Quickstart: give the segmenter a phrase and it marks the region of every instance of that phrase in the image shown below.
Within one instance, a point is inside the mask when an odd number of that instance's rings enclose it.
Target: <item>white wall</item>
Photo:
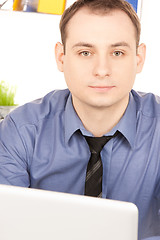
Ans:
[[[7,11],[1,10],[0,14],[0,81],[4,80],[14,85],[17,85],[16,103],[21,104],[43,96],[48,92],[56,88],[67,88],[62,73],[58,72],[54,57],[54,47],[56,42],[60,41],[59,24],[60,16],[36,13],[27,13]],[[159,45],[160,41],[159,27],[160,17],[159,11],[160,7],[160,0],[143,0],[143,9],[141,18],[142,26],[142,34],[141,41],[145,42],[147,46],[147,57],[143,72],[137,76],[137,79],[134,87],[136,90],[153,92],[156,94],[160,95],[159,59],[160,49]],[[67,0],[67,6],[74,2],[74,0]]]
[[[143,5],[141,21],[142,27],[141,42],[145,43],[147,47],[147,51],[146,60],[142,73],[137,75],[137,78],[134,87],[137,91],[138,90],[146,92],[152,92],[158,95],[160,95],[160,46],[160,16],[159,12],[160,6],[160,1],[158,0],[143,0]]]

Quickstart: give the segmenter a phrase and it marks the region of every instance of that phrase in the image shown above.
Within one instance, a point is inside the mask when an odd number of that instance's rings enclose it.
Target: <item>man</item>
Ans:
[[[88,139],[96,139],[97,146],[102,136],[107,136],[107,142],[101,151],[100,157],[103,165],[102,190],[101,197],[136,203],[139,210],[139,239],[160,236],[160,180],[160,156],[159,152],[160,136],[160,99],[151,94],[141,94],[132,90],[136,74],[141,72],[145,58],[145,44],[139,45],[140,31],[140,25],[137,15],[129,4],[122,0],[78,0],[63,14],[60,25],[63,44],[57,43],[55,49],[57,64],[60,71],[64,72],[65,79],[69,89],[58,91],[54,91],[43,98],[18,108],[2,121],[0,127],[0,183],[71,193],[87,195],[86,185],[88,174],[88,161],[95,151],[88,144]],[[98,180],[98,187],[101,180]]]

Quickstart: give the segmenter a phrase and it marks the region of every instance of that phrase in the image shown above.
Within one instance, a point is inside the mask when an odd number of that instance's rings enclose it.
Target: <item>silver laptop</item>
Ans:
[[[0,185],[0,239],[3,240],[137,240],[138,216],[138,212],[137,208],[134,204],[123,202],[76,195],[70,194],[53,192],[49,191],[30,189],[10,186]]]

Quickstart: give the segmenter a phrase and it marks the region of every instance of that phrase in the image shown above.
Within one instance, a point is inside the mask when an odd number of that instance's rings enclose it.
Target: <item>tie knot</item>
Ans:
[[[108,136],[98,137],[94,137],[84,136],[89,146],[91,153],[95,153],[99,154],[104,146],[113,136]]]

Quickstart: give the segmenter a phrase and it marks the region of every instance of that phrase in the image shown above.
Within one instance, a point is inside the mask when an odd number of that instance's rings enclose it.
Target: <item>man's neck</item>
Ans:
[[[109,132],[116,126],[122,117],[126,109],[128,104],[129,98],[127,98],[120,102],[114,106],[103,108],[96,108],[91,106],[83,105],[83,109],[80,105],[76,104],[73,103],[75,109],[85,128],[90,132],[96,137],[100,137]]]

